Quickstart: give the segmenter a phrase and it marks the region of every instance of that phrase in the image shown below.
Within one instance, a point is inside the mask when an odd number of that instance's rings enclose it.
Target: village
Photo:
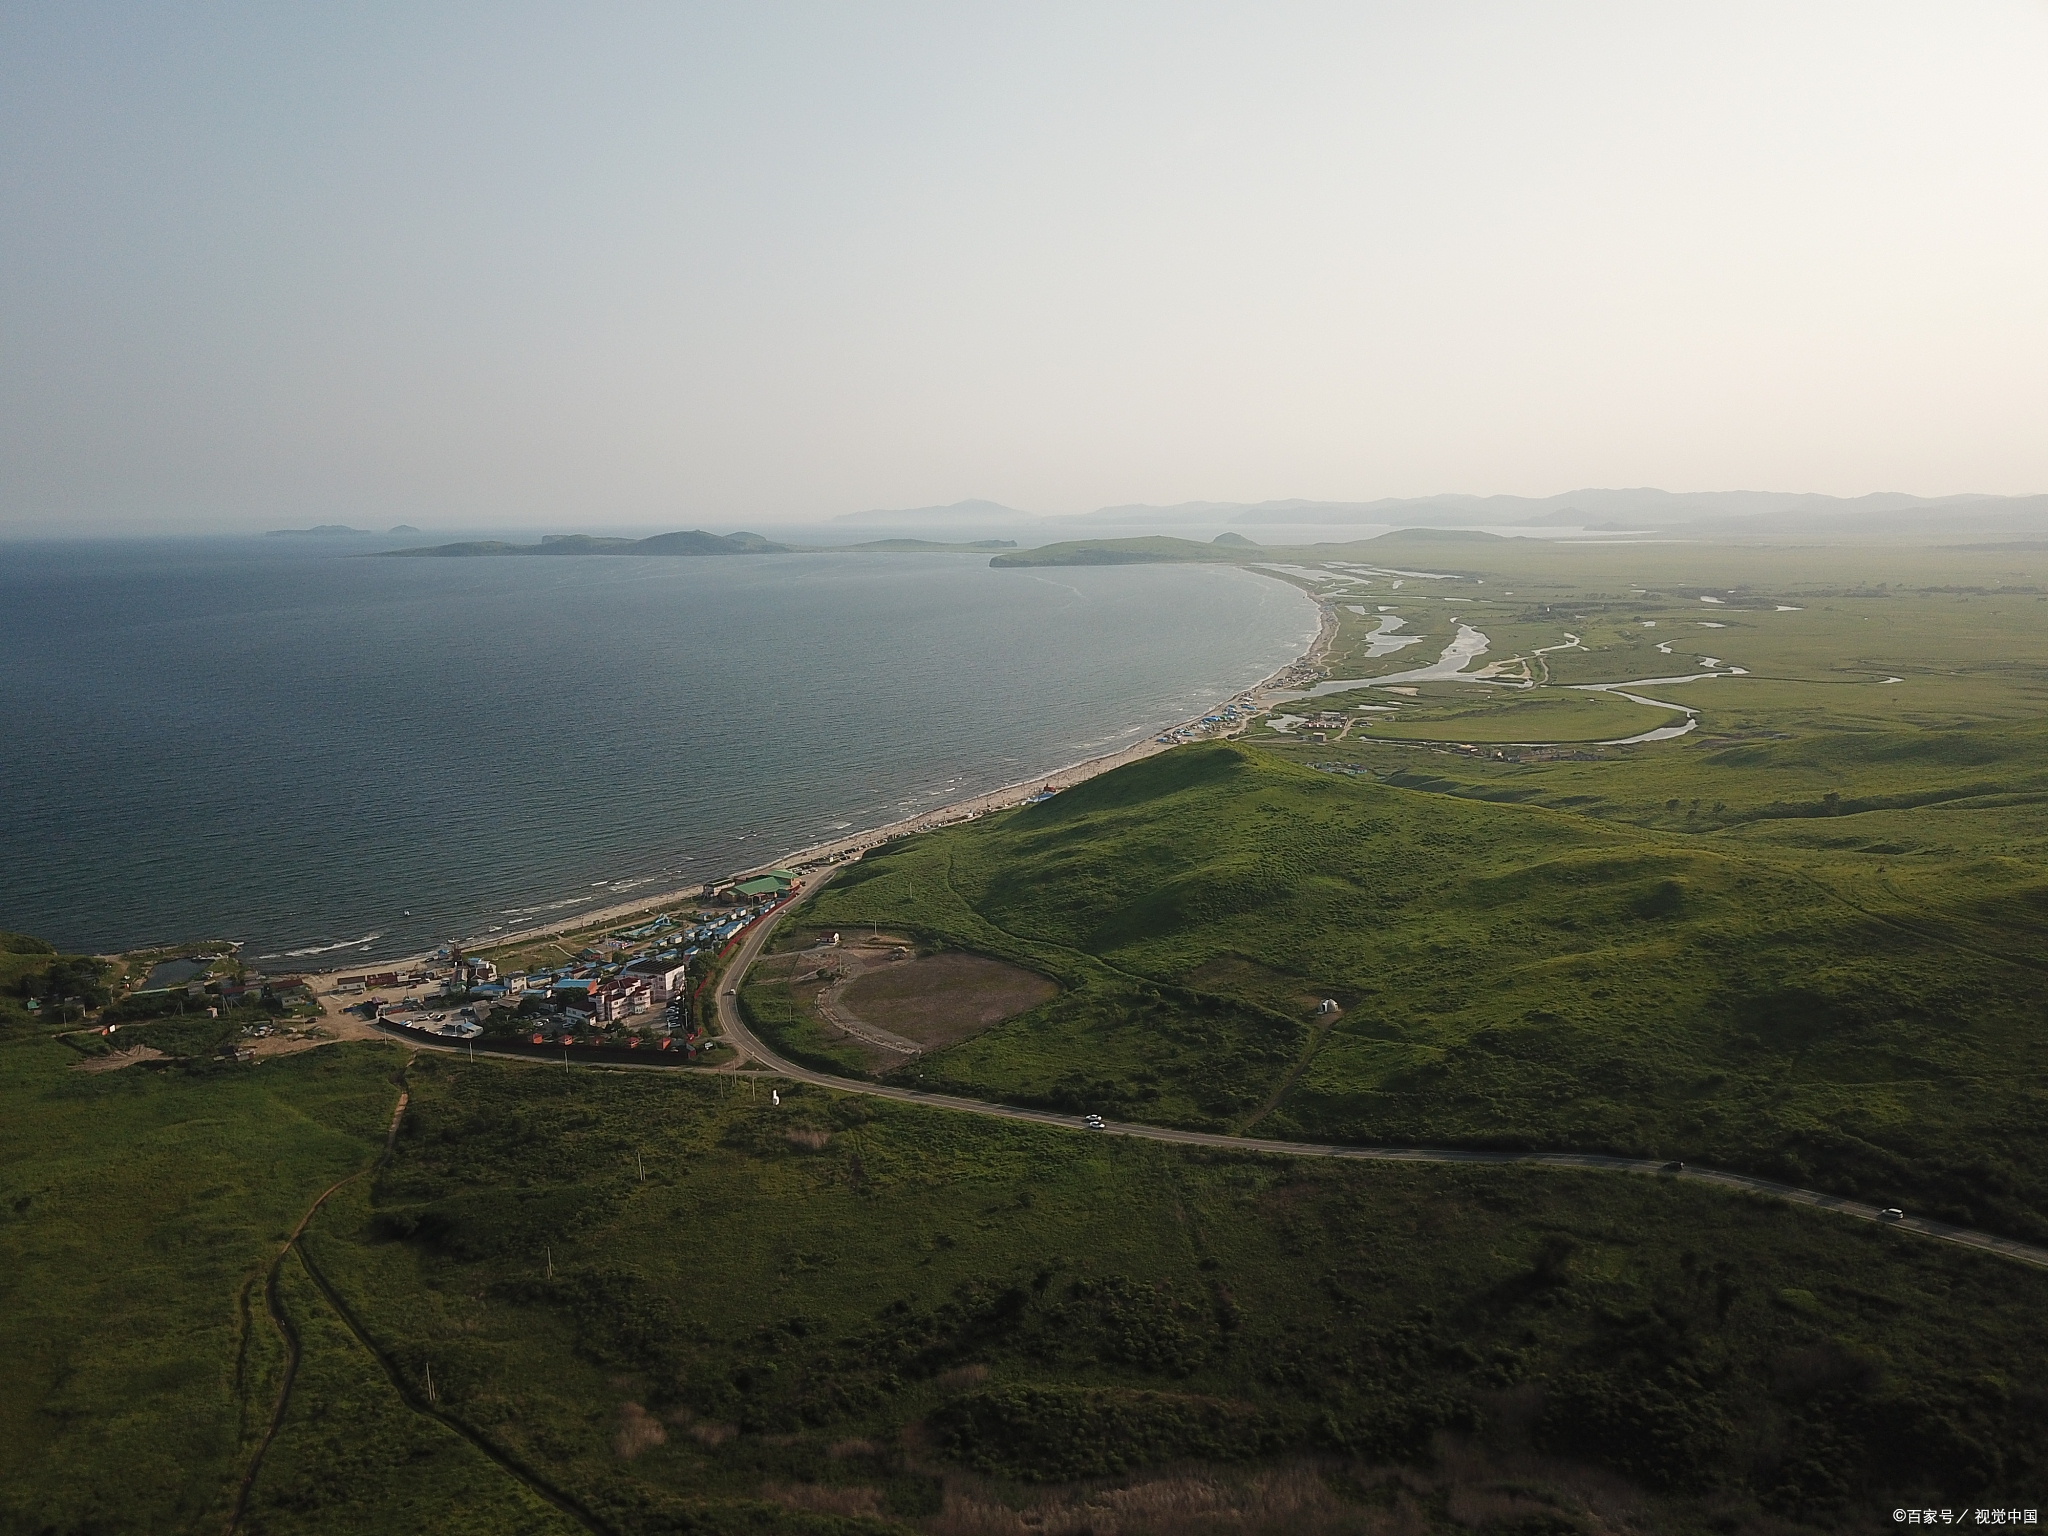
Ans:
[[[804,887],[802,874],[780,869],[708,889],[698,910],[658,914],[634,926],[593,937],[567,962],[506,972],[492,959],[449,944],[416,969],[339,976],[334,989],[341,996],[364,996],[349,1007],[380,1026],[456,1040],[485,1040],[495,1047],[617,1049],[678,1053],[687,1060],[715,1048],[690,1010],[693,982],[702,985],[704,967],[692,963],[723,948],[749,924]]]

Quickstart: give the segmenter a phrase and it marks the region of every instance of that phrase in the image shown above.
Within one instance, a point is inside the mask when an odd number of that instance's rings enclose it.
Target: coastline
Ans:
[[[1276,577],[1300,592],[1318,607],[1318,629],[1301,654],[1259,682],[1228,696],[1200,714],[1150,730],[1141,741],[884,824],[790,851],[771,860],[729,873],[728,879],[745,879],[775,869],[843,862],[901,838],[1020,806],[1045,790],[1060,791],[1181,744],[1159,739],[1181,731],[1198,733],[1189,739],[1221,739],[1239,734],[1252,719],[1278,701],[1276,694],[1298,689],[1313,676],[1337,636],[1336,611],[1305,588]],[[700,900],[720,881],[691,884],[576,913],[563,920],[502,933],[454,939],[466,950],[477,953],[502,950],[618,922],[685,902]],[[357,964],[299,971],[318,995],[331,993],[339,975],[362,968]],[[431,950],[376,960],[376,970],[409,969],[432,960]],[[1234,704],[1250,711],[1234,723],[1213,728],[1202,725],[1203,717]]]
[[[745,879],[778,869],[843,861],[900,838],[1019,806],[1049,787],[1056,792],[1169,749],[1158,736],[1200,724],[1200,715],[1157,728],[1142,741],[876,827],[795,850],[768,861],[729,873],[727,879]],[[487,944],[476,944],[477,952],[513,947],[634,917],[678,902],[699,899],[710,884],[699,883],[580,913],[568,920],[491,936]],[[1301,655],[1256,684],[1232,694],[1206,712],[1239,702],[1261,711],[1274,701],[1272,694],[1298,686],[1300,675],[1318,666],[1336,637],[1337,625],[1334,609],[1318,601],[1319,629]],[[380,969],[428,958],[422,955],[378,962]],[[1243,723],[1211,734],[1211,740],[1238,734]],[[473,941],[457,940],[468,949]]]

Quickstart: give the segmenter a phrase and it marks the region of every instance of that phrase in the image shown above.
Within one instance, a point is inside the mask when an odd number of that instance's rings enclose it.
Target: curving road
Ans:
[[[1880,1207],[1750,1176],[1689,1165],[1674,1173],[1659,1161],[1585,1153],[1523,1153],[1452,1149],[1345,1146],[1245,1137],[1133,1123],[1109,1123],[1102,1133],[1176,1144],[1300,1157],[1435,1164],[1506,1164],[1619,1172],[1699,1182],[1760,1194],[2011,1258],[2048,1269],[2048,1248],[1920,1217],[1886,1218]],[[1012,1106],[834,1076],[789,1063],[767,1048],[746,1026],[737,1007],[737,990],[792,902],[757,922],[747,933],[719,981],[716,1012],[727,1044],[771,1073],[828,1089],[1000,1119],[1024,1121],[1084,1132],[1089,1129],[1083,1116]]]

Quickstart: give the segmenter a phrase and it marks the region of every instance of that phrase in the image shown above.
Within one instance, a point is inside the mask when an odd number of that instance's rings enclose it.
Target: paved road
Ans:
[[[1299,1157],[1434,1164],[1504,1164],[1611,1171],[1706,1183],[1765,1195],[2012,1258],[2037,1267],[2048,1268],[2048,1248],[1915,1216],[1887,1220],[1879,1207],[1745,1175],[1687,1165],[1682,1172],[1668,1173],[1661,1162],[1588,1153],[1521,1153],[1450,1149],[1343,1146],[1236,1136],[1131,1123],[1109,1123],[1101,1133],[1178,1144]],[[721,980],[716,1011],[727,1043],[772,1073],[829,1089],[1007,1120],[1024,1121],[1084,1132],[1089,1129],[1082,1116],[1005,1105],[833,1076],[790,1063],[769,1050],[746,1026],[737,1007],[736,991],[789,907],[785,905],[749,929]]]

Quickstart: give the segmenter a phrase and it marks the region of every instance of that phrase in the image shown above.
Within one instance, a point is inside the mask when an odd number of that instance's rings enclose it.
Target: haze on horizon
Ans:
[[[2024,495],[2048,486],[2048,126],[2036,108],[2048,60],[2048,7],[2012,0],[1943,7],[1815,0],[1815,4],[889,7],[276,7],[14,6],[0,14],[0,534],[355,526],[763,526],[981,497],[1048,515],[1125,503],[1556,493],[1580,486]]]

